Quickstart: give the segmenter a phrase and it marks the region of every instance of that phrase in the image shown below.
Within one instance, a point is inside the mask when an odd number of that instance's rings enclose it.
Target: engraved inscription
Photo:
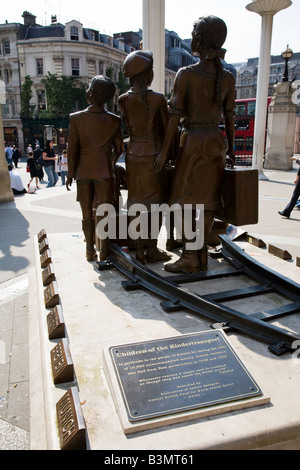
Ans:
[[[46,236],[46,231],[47,230],[43,229],[38,233],[37,237],[38,239],[38,243],[40,243],[45,237],[46,239],[47,234]]]
[[[44,238],[40,244],[39,242],[39,250],[40,254],[43,254],[48,248],[49,250],[49,245],[48,240],[47,238]]]
[[[209,406],[261,395],[261,391],[235,353],[222,331],[214,332],[209,331],[189,335],[110,348],[110,352],[123,397],[129,420],[136,421]]]
[[[55,274],[54,272],[52,263],[50,263],[42,272],[43,285],[45,286],[48,285],[55,280]]]
[[[45,268],[52,262],[51,258],[51,254],[50,250],[46,250],[40,257],[40,260],[41,268]]]
[[[70,353],[67,340],[64,337],[51,351],[51,362],[52,366],[53,378],[55,384],[73,381],[74,377],[74,369],[73,364]]]
[[[65,335],[65,325],[62,312],[62,309],[60,305],[58,305],[54,307],[54,308],[47,316],[47,321],[49,340],[54,339],[63,338]]]
[[[49,286],[48,285],[44,291],[44,300],[46,308],[52,308],[59,304],[59,296],[57,284],[54,280]]]
[[[61,450],[86,450],[86,431],[81,411],[78,392],[76,388],[70,388],[65,394],[56,404],[56,408],[60,442]]]

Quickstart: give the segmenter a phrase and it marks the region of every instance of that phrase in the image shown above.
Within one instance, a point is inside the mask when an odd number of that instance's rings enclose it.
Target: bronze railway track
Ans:
[[[166,300],[160,304],[167,313],[184,308],[212,322],[211,327],[215,328],[232,329],[268,344],[269,350],[276,355],[296,350],[300,344],[300,335],[271,324],[270,321],[289,315],[300,312],[300,285],[260,264],[241,249],[226,236],[221,235],[222,248],[221,254],[230,264],[229,268],[189,274],[164,276],[158,274],[141,264],[115,244],[111,244],[111,255],[107,262],[98,263],[99,270],[115,267],[127,277],[129,281],[122,281],[122,285],[127,291],[145,288]],[[256,295],[264,295],[271,292],[276,292],[289,299],[289,303],[278,307],[268,308],[252,314],[246,314],[224,305],[220,302],[250,297]],[[182,288],[182,284],[212,279],[221,281],[227,276],[246,276],[255,280],[256,285],[223,291],[219,289],[213,293],[205,295],[199,295]]]

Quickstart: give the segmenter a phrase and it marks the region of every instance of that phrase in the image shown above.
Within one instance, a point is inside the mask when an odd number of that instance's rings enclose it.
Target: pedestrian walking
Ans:
[[[6,160],[8,164],[13,165],[13,158],[12,160],[13,154],[13,150],[11,146],[12,145],[7,145],[6,149],[5,150],[5,154]]]
[[[35,178],[36,189],[40,189],[38,185],[39,177],[40,166],[37,164],[34,158],[34,154],[33,152],[29,152],[27,162],[27,166],[29,167],[30,175],[31,178],[27,186],[29,190],[31,183]]]
[[[15,168],[18,168],[18,164],[20,157],[20,152],[19,148],[17,148],[14,144],[13,146],[13,151],[12,160],[13,158]]]
[[[40,167],[39,174],[38,176],[40,181],[42,181],[44,176],[43,166],[42,168],[43,162],[42,155],[43,153],[41,149],[40,148],[39,144],[37,144],[33,153],[34,153],[34,159],[36,162]]]
[[[68,169],[67,150],[63,150],[62,154],[60,158],[59,169],[60,167],[60,173],[62,184],[63,185],[65,185],[66,177],[67,179]]]
[[[58,180],[58,176],[55,170],[55,162],[57,158],[54,152],[53,145],[53,141],[51,140],[47,140],[46,142],[46,146],[43,150],[42,158],[43,158],[44,169],[47,175],[48,179],[48,181],[47,188],[55,186]]]
[[[294,180],[295,185],[295,189],[294,190],[290,201],[283,211],[278,211],[279,214],[284,217],[289,218],[292,211],[297,204],[298,206],[298,200],[300,196],[300,166],[299,167],[298,172],[295,181]],[[292,160],[296,161],[296,162],[299,166],[300,164],[300,160],[295,157],[291,157]]]

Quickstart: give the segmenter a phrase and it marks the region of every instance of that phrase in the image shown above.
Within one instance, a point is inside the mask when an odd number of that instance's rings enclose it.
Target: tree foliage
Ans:
[[[55,74],[48,73],[48,75],[41,81],[45,85],[47,104],[47,111],[44,111],[40,117],[66,117],[74,111],[83,109],[87,106],[86,95],[86,85],[79,81],[77,78],[64,76],[59,77]]]
[[[30,76],[26,75],[25,78],[24,82],[21,89],[21,110],[20,115],[25,118],[27,118],[32,117],[34,109],[35,106],[31,105],[30,106],[30,101],[33,95],[32,90],[32,86],[33,82],[30,77]]]

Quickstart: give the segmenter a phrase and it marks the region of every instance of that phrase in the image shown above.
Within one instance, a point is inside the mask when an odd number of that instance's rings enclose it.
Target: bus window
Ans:
[[[235,137],[234,144],[234,148],[236,152],[243,151],[244,149],[244,138],[242,137],[237,137],[236,139]]]
[[[255,112],[256,102],[254,101],[252,102],[248,102],[247,113],[248,116],[255,116]]]
[[[245,138],[245,150],[248,151],[252,151],[253,149],[253,137],[251,136],[249,136]]]
[[[236,104],[236,108],[235,110],[236,116],[245,116],[246,114],[246,107],[245,103],[241,104]]]

